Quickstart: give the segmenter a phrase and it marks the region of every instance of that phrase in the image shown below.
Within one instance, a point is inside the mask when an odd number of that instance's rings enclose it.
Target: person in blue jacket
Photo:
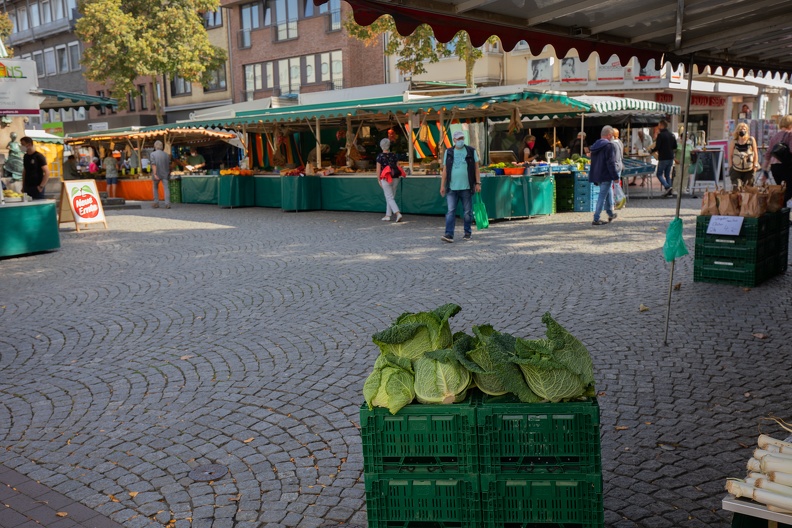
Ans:
[[[617,167],[616,148],[612,141],[614,136],[613,128],[608,125],[602,129],[600,138],[590,147],[591,153],[591,165],[589,175],[589,180],[591,184],[599,186],[600,190],[594,214],[592,225],[602,225],[606,223],[600,220],[600,216],[604,207],[608,217],[607,224],[616,219],[617,215],[614,211],[611,187],[612,183],[620,178]]]

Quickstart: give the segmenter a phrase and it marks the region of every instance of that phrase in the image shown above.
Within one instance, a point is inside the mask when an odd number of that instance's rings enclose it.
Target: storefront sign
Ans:
[[[618,57],[614,55],[606,64],[598,64],[597,73],[597,82],[605,84],[618,83],[623,83],[625,78],[624,68],[620,63]]]
[[[103,223],[107,230],[107,225],[101,201],[95,180],[71,180],[63,182],[59,204],[59,223],[74,222],[78,233],[83,225],[94,223]]]
[[[527,84],[530,85],[534,85],[549,84],[552,80],[552,58],[544,58],[542,59],[533,59],[529,61],[528,79]]]
[[[744,217],[740,216],[712,216],[706,232],[707,234],[718,235],[739,236],[743,222]]]
[[[37,89],[37,74],[36,65],[33,60],[0,59],[0,114],[7,115],[39,115],[41,103],[45,97],[30,94],[31,90]]]
[[[691,97],[691,106],[699,106],[720,107],[724,106],[726,101],[725,97],[717,96],[693,95]]]
[[[54,122],[50,123],[46,123],[42,125],[43,130],[44,130],[48,133],[62,137],[66,136],[65,135],[64,124],[63,122]]]
[[[110,125],[106,122],[96,122],[94,123],[89,123],[88,126],[89,130],[94,131],[101,131],[108,130]]]
[[[577,84],[588,82],[588,63],[580,61],[580,59],[576,57],[569,57],[561,59],[561,77],[560,79],[562,83]]]
[[[666,103],[670,104],[673,103],[673,94],[660,93],[656,93],[655,96],[655,101],[659,103]]]

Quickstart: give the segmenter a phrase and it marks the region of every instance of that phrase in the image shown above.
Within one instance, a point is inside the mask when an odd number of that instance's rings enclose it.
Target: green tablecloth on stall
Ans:
[[[254,177],[255,199],[255,205],[261,207],[273,207],[280,208],[282,204],[281,187],[281,179],[280,175],[258,175]]]
[[[52,200],[38,200],[31,202],[7,203],[0,207],[0,226],[3,226],[3,234],[0,238],[0,257],[6,257],[57,249],[60,248],[60,241],[56,210],[56,202]]]
[[[500,219],[512,216],[512,177],[508,176],[491,176],[487,177],[482,177],[481,197],[486,207],[489,219]]]
[[[182,178],[182,203],[218,204],[218,192],[219,176],[186,176]]]
[[[434,176],[410,176],[404,179],[400,184],[395,197],[397,202],[401,208],[401,212],[405,214],[414,214],[443,215],[447,212],[446,198],[439,195],[440,183],[440,175]]]
[[[321,195],[322,189],[321,178],[317,176],[281,176],[281,206],[284,211],[297,211],[322,210],[322,205]]]
[[[542,215],[551,215],[553,212],[554,199],[553,194],[553,188],[554,182],[552,177],[546,176],[529,176],[524,178],[528,187],[528,193],[530,206],[528,214],[531,216]]]
[[[250,207],[255,205],[255,184],[254,177],[250,176],[224,175],[219,176],[218,201],[219,207]]]
[[[372,173],[358,176],[344,176],[338,175],[321,177],[321,205],[323,210],[373,212],[386,212],[386,204],[383,191],[376,175]],[[396,196],[397,203],[400,203],[398,186]],[[401,179],[399,187],[404,183],[405,179]]]

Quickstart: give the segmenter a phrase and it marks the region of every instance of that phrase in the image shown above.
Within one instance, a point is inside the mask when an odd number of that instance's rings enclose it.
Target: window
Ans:
[[[53,16],[53,20],[59,20],[67,17],[64,10],[64,0],[52,0]]]
[[[45,74],[44,61],[43,54],[40,52],[33,52],[33,60],[35,61],[37,70],[37,76],[42,78]]]
[[[77,71],[81,70],[81,55],[80,51],[79,42],[73,42],[68,44],[68,49],[69,59],[71,71]]]
[[[319,11],[321,14],[325,14],[329,13],[330,16],[329,31],[340,31],[341,27],[341,9],[340,0],[330,0],[329,2],[320,6]]]
[[[99,111],[100,115],[105,115],[106,113],[106,107],[104,106],[100,106]],[[102,90],[96,92],[99,97],[105,97],[105,92]]]
[[[29,5],[30,19],[30,23],[31,27],[38,27],[41,23],[39,8],[38,2],[30,2]]]
[[[174,96],[186,95],[191,94],[191,82],[187,81],[181,77],[175,76],[171,81],[171,94]]]
[[[57,61],[58,73],[68,73],[70,69],[69,66],[69,58],[67,52],[66,46],[60,46],[55,49],[56,57]]]
[[[147,91],[145,85],[138,85],[138,89],[140,101],[140,110],[148,110]]]
[[[339,89],[343,88],[343,74],[342,51],[332,51],[331,54],[331,71],[332,77],[333,89]]]
[[[330,53],[321,53],[321,63],[320,67],[321,75],[321,81],[328,81],[331,79],[330,72]]]
[[[29,29],[29,24],[26,7],[21,6],[17,8],[17,22],[19,31],[25,31]]]
[[[52,22],[52,18],[51,5],[50,0],[40,0],[41,22],[43,24],[47,24]]]
[[[71,20],[75,18],[78,14],[76,10],[77,10],[77,0],[66,0],[67,12],[67,17]]]
[[[214,91],[225,90],[227,87],[226,72],[225,63],[219,68],[210,72],[211,78],[210,82],[204,87],[204,91]]]
[[[306,18],[312,17],[319,14],[319,9],[315,7],[313,0],[303,0],[303,16]]]
[[[315,61],[315,55],[309,55],[305,57],[305,79],[307,84],[311,84],[316,82]]]
[[[216,11],[208,11],[203,14],[204,25],[207,29],[220,27],[223,25],[222,16],[222,7],[218,7]]]
[[[245,91],[250,94],[257,90],[261,90],[263,88],[262,81],[262,65],[260,64],[244,65],[245,85]]]
[[[127,96],[128,112],[132,112],[136,111],[136,98],[134,94],[130,93]]]
[[[16,11],[12,9],[7,12],[7,14],[11,23],[12,27],[12,33],[16,33],[20,31],[17,24]]]
[[[261,27],[261,7],[260,3],[244,4],[240,9],[241,15],[241,27],[244,29],[257,29]]]
[[[298,0],[276,0],[276,8],[277,40],[280,41],[298,38],[297,26],[298,10]]]
[[[265,87],[270,88],[274,88],[274,67],[273,62],[266,62],[265,65],[265,77],[264,81],[265,83]]]
[[[44,63],[46,74],[48,76],[57,74],[57,66],[55,52],[54,48],[44,49]]]

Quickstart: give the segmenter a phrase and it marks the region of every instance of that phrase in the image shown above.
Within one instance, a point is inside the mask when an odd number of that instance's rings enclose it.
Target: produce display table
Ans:
[[[250,176],[224,175],[219,176],[218,201],[218,205],[221,207],[231,208],[236,207],[250,207],[255,205],[255,182],[254,177]]]
[[[116,196],[127,200],[140,201],[153,201],[153,185],[151,179],[119,179],[116,189]],[[107,192],[106,180],[96,180],[97,188],[98,192]],[[162,185],[159,186],[159,198],[164,201],[164,189]]]
[[[254,176],[254,200],[255,206],[262,207],[271,207],[280,208],[282,204],[281,187],[281,177],[277,174],[270,174],[266,175],[258,175]]]
[[[735,512],[732,523],[732,528],[788,528],[792,527],[792,515],[769,511],[766,506],[754,502],[746,499],[739,499],[729,495],[722,500],[722,506],[724,510]]]
[[[219,176],[196,176],[186,175],[182,177],[182,203],[205,204],[218,204],[218,198]]]
[[[321,177],[321,204],[323,210],[373,212],[385,212],[386,204],[383,191],[379,184],[378,176],[374,173],[360,173],[356,174],[337,174]],[[395,198],[401,207],[400,192],[402,187],[409,178],[402,178],[397,189]]]
[[[553,194],[554,181],[551,176],[529,176],[525,178],[528,189],[529,205],[528,216],[547,215],[553,214],[554,201]]]
[[[447,210],[446,198],[439,194],[441,175],[411,175],[404,179],[400,184],[396,197],[396,201],[400,205],[402,213],[408,214],[446,215]]]
[[[322,210],[321,190],[322,192],[321,178],[317,176],[281,176],[281,208],[285,211],[297,211]]]
[[[7,257],[57,249],[60,248],[60,242],[55,200],[38,200],[31,202],[13,202],[0,206],[0,225],[7,227],[0,241],[0,257]]]

